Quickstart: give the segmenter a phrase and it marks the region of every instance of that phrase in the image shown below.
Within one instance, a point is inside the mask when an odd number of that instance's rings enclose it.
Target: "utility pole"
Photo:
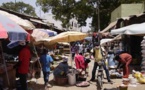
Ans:
[[[98,24],[97,26],[98,28],[98,42],[100,42],[100,35],[101,37],[100,32],[100,0],[97,0],[96,2],[97,6],[96,4],[96,10],[97,18],[98,22],[97,20]]]
[[[16,10],[16,0],[15,1],[15,12]]]
[[[96,11],[96,13],[98,17],[97,16],[98,22],[98,26],[97,24],[98,28],[98,32],[100,32],[100,0],[97,0]]]

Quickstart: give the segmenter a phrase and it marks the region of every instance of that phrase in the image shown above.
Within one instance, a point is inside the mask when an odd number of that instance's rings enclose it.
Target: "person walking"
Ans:
[[[29,70],[29,66],[31,57],[30,47],[29,49],[28,43],[25,43],[25,45],[21,46],[22,48],[19,53],[18,57],[19,59],[17,71],[18,71],[18,76],[20,81],[21,87],[22,90],[28,90],[27,83],[27,74]]]
[[[129,70],[129,66],[132,60],[132,56],[128,53],[125,52],[121,53],[115,56],[115,61],[116,59],[119,63],[117,67],[117,69],[122,66],[123,68],[123,78],[128,78],[130,73]]]
[[[42,68],[44,81],[45,88],[50,87],[52,86],[48,83],[49,79],[50,69],[50,64],[53,64],[53,60],[51,56],[49,55],[48,54],[48,50],[47,49],[43,49],[43,52],[41,56],[40,57],[40,61],[42,65]]]

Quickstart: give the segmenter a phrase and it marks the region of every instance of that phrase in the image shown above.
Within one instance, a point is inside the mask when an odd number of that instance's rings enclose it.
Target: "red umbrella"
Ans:
[[[0,39],[4,39],[9,38],[10,41],[24,41],[28,38],[29,34],[21,27],[13,21],[11,20],[7,17],[0,14]]]
[[[0,27],[0,38],[8,38],[8,36],[6,31],[1,25]]]

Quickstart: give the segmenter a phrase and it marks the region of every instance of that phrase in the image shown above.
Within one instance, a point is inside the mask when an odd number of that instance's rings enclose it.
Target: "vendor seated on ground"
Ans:
[[[58,77],[62,78],[60,77],[66,77],[69,69],[69,66],[67,60],[68,62],[68,58],[64,57],[63,60],[63,62],[62,62],[54,69],[53,74],[55,78],[60,78]]]

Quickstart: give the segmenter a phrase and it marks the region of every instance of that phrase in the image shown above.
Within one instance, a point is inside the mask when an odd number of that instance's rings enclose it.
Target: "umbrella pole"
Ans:
[[[42,68],[41,65],[40,60],[38,60],[39,57],[37,51],[36,50],[36,48],[33,43],[34,50],[36,53],[36,55],[38,62],[40,66],[40,68]]]
[[[70,54],[71,66],[72,67],[73,60],[72,59],[71,48],[71,43],[69,47],[70,49]]]
[[[2,57],[3,61],[6,74],[8,85],[9,87],[10,83],[9,78],[8,76],[8,73],[5,60],[3,53],[3,49],[1,41],[0,42],[0,46],[2,53]]]

